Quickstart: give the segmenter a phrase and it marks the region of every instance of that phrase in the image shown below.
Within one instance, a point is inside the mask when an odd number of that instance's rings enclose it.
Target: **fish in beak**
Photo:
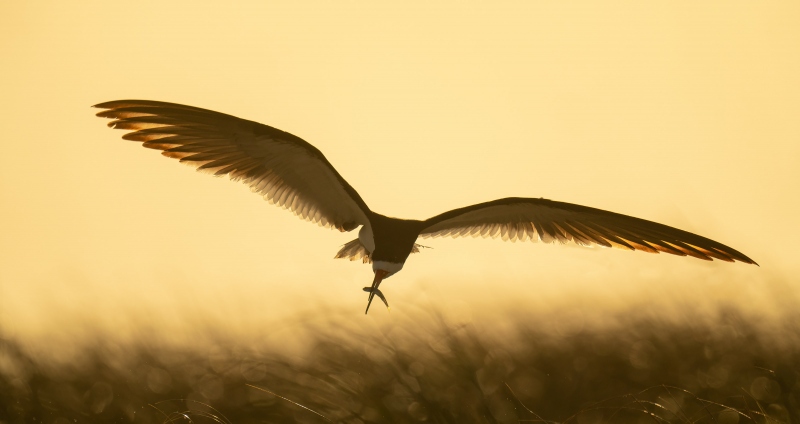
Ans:
[[[390,309],[388,303],[385,297],[382,293],[378,288],[383,279],[390,273],[384,270],[379,269],[375,271],[375,276],[371,287],[364,287],[363,290],[370,293],[366,310],[364,314],[367,314],[372,301],[376,294],[383,302],[386,306],[388,311]]]

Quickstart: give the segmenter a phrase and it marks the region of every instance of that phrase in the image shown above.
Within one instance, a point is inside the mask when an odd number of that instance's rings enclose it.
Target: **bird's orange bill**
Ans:
[[[370,293],[367,307],[364,314],[367,314],[372,301],[375,295],[377,294],[385,304],[389,310],[389,305],[384,296],[378,289],[381,282],[388,274],[388,272],[383,270],[377,270],[371,287],[365,287],[364,290]]]

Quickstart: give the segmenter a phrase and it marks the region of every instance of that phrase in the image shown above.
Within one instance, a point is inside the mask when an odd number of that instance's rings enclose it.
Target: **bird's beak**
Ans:
[[[364,314],[367,314],[372,301],[375,295],[377,294],[385,304],[389,310],[389,306],[384,296],[378,289],[381,282],[388,274],[388,272],[384,270],[375,270],[375,276],[371,287],[369,288],[365,287],[364,290],[370,293],[366,310]]]

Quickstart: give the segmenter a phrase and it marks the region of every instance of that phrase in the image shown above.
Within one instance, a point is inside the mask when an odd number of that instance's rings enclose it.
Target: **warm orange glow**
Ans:
[[[383,312],[362,316],[369,265],[332,259],[340,246],[357,236],[321,229],[261,200],[241,185],[203,175],[120,138],[123,132],[110,130],[90,106],[103,101],[137,98],[185,103],[259,121],[301,137],[320,149],[376,212],[406,218],[425,218],[449,209],[508,196],[540,197],[592,206],[660,222],[713,238],[754,258],[762,267],[618,250],[479,239],[426,239],[431,248],[411,256],[402,272],[381,286],[397,312],[440,305],[491,319],[497,305],[513,303],[523,308],[613,309],[646,297],[663,297],[701,309],[716,301],[771,311],[797,300],[797,218],[800,214],[800,83],[800,2],[525,2],[457,4],[269,3],[198,5],[186,1],[129,4],[98,1],[75,3],[5,2],[0,8],[0,106],[4,165],[0,169],[0,333],[43,339],[56,337],[67,322],[124,336],[146,322],[156,333],[214,324],[245,333],[273,320],[325,306],[347,309],[366,326],[393,319]]]

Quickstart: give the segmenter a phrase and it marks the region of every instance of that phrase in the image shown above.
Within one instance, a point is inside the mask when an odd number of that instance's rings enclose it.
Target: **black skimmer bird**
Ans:
[[[112,128],[133,131],[123,135],[123,139],[143,142],[144,147],[161,150],[163,155],[194,166],[200,171],[242,182],[271,203],[289,210],[303,219],[344,232],[361,227],[358,238],[345,244],[335,257],[372,263],[374,278],[371,286],[363,289],[369,293],[367,312],[375,294],[389,307],[379,287],[382,281],[400,271],[410,254],[419,251],[418,237],[496,237],[513,241],[573,242],[583,246],[596,245],[656,253],[660,252],[703,259],[756,264],[753,260],[736,250],[708,238],[654,222],[594,208],[539,198],[505,198],[452,210],[425,220],[407,220],[385,216],[372,211],[356,191],[336,170],[318,149],[297,136],[263,124],[200,108],[164,102],[139,100],[119,100],[94,105],[103,110],[96,116],[114,119],[108,125]]]

